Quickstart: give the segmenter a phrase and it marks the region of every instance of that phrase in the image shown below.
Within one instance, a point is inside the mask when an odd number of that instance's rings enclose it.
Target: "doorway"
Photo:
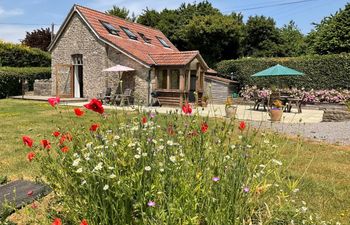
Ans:
[[[196,71],[191,71],[190,83],[189,94],[189,102],[193,103],[194,102],[196,101],[194,92],[196,91],[196,84],[197,80]]]
[[[83,95],[83,56],[80,54],[75,54],[77,55],[72,55],[73,63],[73,67],[74,85],[74,98],[81,98],[85,97]]]

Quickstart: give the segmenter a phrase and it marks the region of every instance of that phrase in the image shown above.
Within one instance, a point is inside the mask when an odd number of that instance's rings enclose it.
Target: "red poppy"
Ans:
[[[246,128],[246,125],[244,121],[241,121],[239,125],[239,130],[242,131]]]
[[[81,225],[88,225],[88,224],[87,220],[83,219],[80,224]]]
[[[144,124],[147,123],[147,118],[144,116],[142,119],[142,123]]]
[[[27,158],[29,161],[30,163],[35,157],[35,153],[34,152],[30,152],[27,154]]]
[[[33,191],[31,190],[27,192],[28,197],[29,196],[32,196],[33,195]]]
[[[182,106],[182,109],[183,113],[187,114],[191,114],[192,113],[192,109],[190,105],[191,104],[186,103],[186,104]]]
[[[63,153],[67,153],[69,150],[70,149],[66,146],[65,146],[61,148],[61,150]]]
[[[58,97],[54,97],[56,98],[49,98],[48,101],[51,106],[54,107],[58,104],[60,103],[60,98]]]
[[[56,218],[51,225],[62,225],[62,222],[60,218]]]
[[[99,128],[99,125],[97,124],[92,124],[89,130],[94,132],[95,131]]]
[[[201,126],[201,131],[202,133],[206,133],[208,129],[208,124],[205,122],[203,122]]]
[[[94,111],[98,113],[103,114],[104,110],[103,105],[102,107],[102,102],[96,99],[92,99],[89,103],[84,105],[84,107],[90,110]]]
[[[23,136],[22,138],[24,145],[26,145],[31,148],[33,145],[33,140],[28,136]]]
[[[48,140],[44,139],[45,140],[41,140],[41,143],[44,149],[50,149],[51,147],[50,142]]]
[[[79,108],[75,108],[74,111],[77,117],[78,116],[79,117],[84,115],[84,111]]]
[[[53,131],[53,136],[57,137],[60,136],[60,132],[59,131],[55,131],[54,133]]]

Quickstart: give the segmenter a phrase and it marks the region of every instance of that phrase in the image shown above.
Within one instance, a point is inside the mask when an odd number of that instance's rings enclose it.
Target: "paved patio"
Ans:
[[[281,123],[318,123],[322,121],[323,114],[323,110],[307,109],[303,109],[302,113],[297,113],[295,108],[291,113],[284,113]],[[246,105],[238,105],[237,108],[236,118],[240,120],[263,121],[270,121],[270,118],[267,112],[263,111],[257,111],[252,109],[252,106]],[[181,108],[177,107],[148,107],[128,106],[124,107],[114,106],[103,106],[107,109],[112,109],[132,111],[136,110],[138,108],[150,112],[154,112],[165,113],[170,112],[177,113],[181,113]],[[225,117],[225,105],[207,105],[209,106],[204,108],[200,107],[193,110],[193,113],[197,113],[202,116],[217,117]],[[77,106],[81,107],[88,102],[68,102],[64,105]]]

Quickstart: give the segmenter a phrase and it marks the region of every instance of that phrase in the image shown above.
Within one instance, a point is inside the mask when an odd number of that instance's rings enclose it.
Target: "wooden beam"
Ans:
[[[159,70],[154,69],[154,80],[155,82],[153,90],[154,88],[154,90],[158,89],[158,80]]]
[[[167,88],[165,89],[171,89],[171,85],[170,74],[170,69],[167,69]]]
[[[189,67],[188,74],[187,80],[188,78],[187,87],[187,91],[190,91],[191,75],[191,71]]]
[[[200,89],[200,76],[201,70],[200,63],[197,63],[196,79],[196,90],[197,94]]]
[[[185,69],[183,68],[181,69],[180,70],[180,78],[179,82],[180,96],[179,103],[181,107],[183,102],[184,97],[185,83]]]

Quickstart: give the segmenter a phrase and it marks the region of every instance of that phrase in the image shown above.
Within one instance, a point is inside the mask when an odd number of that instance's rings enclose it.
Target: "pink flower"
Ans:
[[[59,97],[55,97],[53,98],[49,98],[48,101],[51,106],[54,107],[58,104],[60,103],[60,98]]]
[[[156,205],[157,204],[153,201],[150,201],[146,204],[150,207],[155,207]]]
[[[221,179],[218,177],[214,177],[211,179],[215,182],[217,182]]]

